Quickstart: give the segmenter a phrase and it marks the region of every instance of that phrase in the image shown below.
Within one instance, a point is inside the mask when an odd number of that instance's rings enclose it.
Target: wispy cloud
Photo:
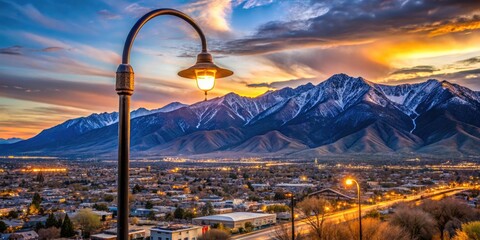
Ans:
[[[280,89],[286,87],[294,87],[302,85],[309,83],[317,83],[318,79],[316,78],[302,78],[300,79],[294,79],[283,81],[279,81],[267,83],[266,82],[260,83],[247,83],[246,86],[248,87],[259,88]]]
[[[242,6],[243,9],[248,9],[252,8],[257,7],[268,5],[274,2],[274,0],[234,0],[233,3],[236,6]]]
[[[208,33],[224,37],[230,35],[232,30],[229,21],[232,11],[232,4],[230,0],[201,0],[186,5],[182,8],[185,12],[194,16],[196,21],[204,28],[205,28]]]
[[[69,42],[69,43],[48,37],[43,36],[36,34],[25,32],[23,32],[22,35],[27,38],[44,46],[44,50],[49,51],[54,51],[62,49],[65,49],[79,55],[85,56],[93,60],[98,60],[106,63],[117,64],[119,63],[121,58],[119,54],[114,52],[110,50],[101,49],[88,45],[75,42]]]
[[[476,56],[478,57],[474,57],[466,59],[459,61],[455,62],[458,64],[460,64],[468,66],[480,63],[480,56]]]
[[[409,68],[403,68],[393,71],[389,76],[385,77],[383,82],[392,84],[409,83],[414,83],[424,81],[430,79],[446,80],[466,86],[476,91],[480,90],[480,66],[476,65],[480,63],[480,57],[477,56],[445,64],[439,67],[429,66],[416,66]],[[397,75],[401,75],[401,78],[397,78]]]
[[[426,73],[431,73],[439,70],[440,69],[433,67],[435,66],[414,66],[416,67],[406,68],[402,68],[394,71],[392,74],[409,74]]]
[[[16,46],[12,46],[4,48],[0,48],[0,54],[15,55],[21,55],[22,53],[23,48],[22,46],[14,45]]]
[[[97,12],[97,14],[101,17],[105,19],[112,20],[122,19],[120,18],[122,17],[118,14],[115,14],[106,9],[104,9]]]
[[[124,9],[126,13],[131,15],[135,17],[139,17],[147,13],[153,9],[149,7],[143,6],[138,3],[132,3],[125,7],[125,9]]]

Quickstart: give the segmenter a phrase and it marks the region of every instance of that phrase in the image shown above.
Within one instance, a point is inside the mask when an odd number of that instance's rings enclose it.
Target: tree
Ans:
[[[133,187],[132,192],[132,194],[135,194],[140,192],[144,189],[142,187],[137,184]]]
[[[365,215],[366,218],[370,218],[381,219],[382,217],[379,211],[375,209],[374,210],[368,211]]]
[[[8,227],[6,223],[2,221],[0,221],[0,233],[5,233]]]
[[[251,182],[247,182],[247,187],[248,187],[250,191],[255,191],[254,187],[252,186]]]
[[[246,222],[244,226],[246,231],[249,232],[253,231],[254,227],[254,225],[250,222]]]
[[[60,237],[60,229],[59,229],[55,227],[51,227],[49,228],[45,228],[41,229],[38,231],[39,239],[41,240],[56,239]]]
[[[56,227],[58,223],[53,213],[50,213],[46,221],[45,226],[47,228]]]
[[[201,207],[201,212],[202,216],[207,216],[215,214],[215,212],[213,206],[211,202],[207,202],[206,204]]]
[[[330,207],[330,203],[324,199],[319,198],[315,197],[308,197],[302,201],[297,205],[299,209],[303,212],[306,217],[307,223],[311,228],[313,233],[318,239],[323,239],[321,234],[325,231],[324,226],[324,217]]]
[[[35,225],[34,229],[36,230],[34,231],[38,231],[37,232],[41,229],[45,227],[43,223],[41,222],[37,222]]]
[[[440,234],[440,239],[443,240],[444,238],[444,233],[448,226],[452,232],[453,234],[457,228],[458,230],[461,226],[461,223],[469,220],[473,217],[472,212],[468,206],[464,203],[455,199],[447,198],[440,201],[427,201],[422,205],[422,209],[427,212],[433,217],[435,221],[435,225]]]
[[[274,240],[291,240],[292,238],[291,228],[289,224],[284,223],[277,227],[274,232],[272,238]],[[293,239],[298,240],[303,239],[301,236],[299,231],[296,231],[295,235],[293,238]]]
[[[462,226],[461,230],[457,230],[456,235],[453,239],[454,240],[480,240],[480,221],[473,221],[475,222],[471,222],[462,224]]]
[[[135,217],[134,216],[131,220],[131,224],[134,225],[138,225],[139,221],[139,218]]]
[[[94,209],[100,211],[108,211],[108,206],[105,204],[100,203],[102,204],[96,204],[96,202],[93,206]]]
[[[271,213],[275,213],[286,212],[290,211],[290,209],[289,207],[285,205],[275,204],[276,205],[271,205],[267,206],[266,211],[266,212]]]
[[[191,219],[196,217],[195,213],[191,210],[189,209],[187,209],[184,214],[184,219],[190,220]]]
[[[148,214],[147,218],[150,220],[156,220],[155,212],[154,211],[150,211]]]
[[[61,237],[66,237],[66,238],[75,236],[74,226],[73,225],[68,215],[69,214],[66,214],[61,227]]]
[[[89,209],[83,209],[79,211],[78,212],[73,219],[74,223],[81,229],[83,234],[84,234],[84,237],[89,237],[91,233],[100,228],[101,226],[100,218],[96,215]]]
[[[281,192],[275,192],[274,196],[274,200],[285,200],[286,198],[285,193]]]
[[[19,217],[17,216],[19,216],[17,211],[13,210],[12,210],[8,212],[7,217],[7,218],[11,219],[15,219]]]
[[[36,192],[33,196],[32,198],[32,202],[29,207],[28,212],[30,214],[35,214],[39,213],[41,209],[40,210],[40,205],[42,201],[42,199],[40,195]]]
[[[35,192],[32,198],[32,204],[37,206],[39,208],[42,201],[42,199],[39,193]]]
[[[386,222],[383,222],[378,219],[370,218],[366,218],[362,220],[362,231],[363,239],[376,240],[408,240],[412,239],[409,235],[405,230],[398,226],[392,225]],[[340,231],[340,234],[337,234],[338,239],[359,239],[359,225],[358,221],[351,221],[346,223],[339,227]],[[325,235],[326,239],[333,239],[333,237]]]
[[[145,208],[148,209],[152,209],[153,207],[153,203],[149,201],[147,201],[145,205]]]
[[[112,195],[105,195],[104,197],[104,201],[108,202],[112,202],[114,200],[114,196]]]
[[[409,233],[412,238],[420,240],[428,240],[432,239],[434,232],[433,230],[435,222],[433,218],[429,214],[425,212],[420,209],[410,209],[405,206],[398,208],[391,218],[389,222],[393,225],[401,228],[405,231]]]
[[[43,183],[44,181],[44,177],[42,172],[39,172],[36,177],[36,181],[40,183]]]
[[[58,220],[57,218],[57,222],[56,226],[57,228],[61,228],[61,227],[63,223],[61,216]]]
[[[230,237],[230,233],[224,230],[216,229],[211,229],[207,231],[204,236],[197,238],[200,240],[227,240],[231,239]]]
[[[185,212],[183,208],[179,207],[178,206],[174,212],[174,218],[177,219],[183,219],[184,217]]]

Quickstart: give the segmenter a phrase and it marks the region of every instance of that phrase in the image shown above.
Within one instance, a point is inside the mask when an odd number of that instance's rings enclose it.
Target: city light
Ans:
[[[66,172],[67,170],[67,168],[32,168],[30,169],[23,169],[20,171],[25,172]]]

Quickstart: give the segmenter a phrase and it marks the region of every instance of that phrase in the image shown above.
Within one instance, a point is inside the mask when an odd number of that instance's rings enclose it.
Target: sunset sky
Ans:
[[[235,72],[234,76],[217,81],[216,88],[209,93],[212,98],[232,91],[245,96],[256,96],[270,89],[293,87],[310,82],[317,84],[335,73],[344,73],[354,76],[361,76],[371,81],[388,84],[412,83],[434,78],[461,84],[474,90],[480,90],[480,0],[297,0],[210,0],[190,1],[184,0],[126,1],[122,0],[42,1],[0,1],[0,138],[18,137],[28,138],[37,134],[43,129],[51,127],[71,118],[88,115],[94,112],[117,112],[118,102],[114,89],[115,73],[126,36],[139,17],[156,8],[175,8],[189,14],[197,21],[207,36],[209,47],[216,63]],[[180,19],[169,16],[161,16],[147,23],[138,35],[133,48],[131,62],[136,74],[136,86],[131,108],[158,108],[172,101],[178,101],[190,104],[203,100],[203,93],[197,89],[194,81],[176,76],[178,71],[193,64],[200,49],[200,41],[191,27]]]

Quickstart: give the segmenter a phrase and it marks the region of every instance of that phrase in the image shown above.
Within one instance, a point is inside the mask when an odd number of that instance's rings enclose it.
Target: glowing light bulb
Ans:
[[[353,180],[351,179],[347,179],[346,182],[347,185],[352,185],[353,184]]]
[[[215,84],[215,76],[216,70],[212,69],[198,69],[200,70],[195,70],[197,85],[200,90],[207,91],[212,90]]]

